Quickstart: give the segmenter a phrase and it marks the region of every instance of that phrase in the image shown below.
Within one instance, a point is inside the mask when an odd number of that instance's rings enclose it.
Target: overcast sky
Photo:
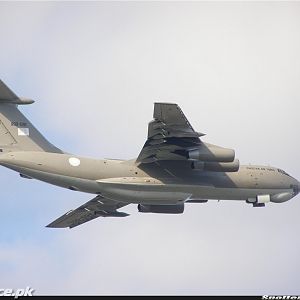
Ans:
[[[149,3],[121,2],[27,2],[0,2],[0,60],[1,78],[19,95],[36,99],[36,104],[21,109],[52,143],[66,151],[95,158],[105,157],[131,159],[138,155],[146,139],[148,122],[152,119],[153,101],[177,102],[196,130],[208,134],[203,140],[222,146],[234,148],[241,163],[264,164],[281,168],[300,180],[299,150],[300,76],[300,2],[252,3],[241,2],[191,3],[153,2]],[[74,229],[53,230],[44,227],[59,216],[91,199],[90,195],[66,190],[37,181],[20,179],[18,174],[3,167],[0,171],[1,186],[0,197],[0,288],[21,288],[30,286],[40,294],[300,294],[299,276],[300,262],[300,196],[282,204],[269,203],[265,208],[255,208],[243,202],[213,202],[202,205],[187,205],[184,214],[176,216],[140,214],[134,205],[123,208],[131,217],[118,219],[97,219]]]

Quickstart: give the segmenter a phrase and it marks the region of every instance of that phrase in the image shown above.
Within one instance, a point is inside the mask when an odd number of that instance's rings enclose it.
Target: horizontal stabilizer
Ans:
[[[3,81],[0,80],[0,104],[8,103],[22,105],[27,104],[31,104],[35,101],[30,99],[18,97],[15,93],[6,86]]]
[[[33,100],[19,97],[8,87],[0,79],[0,152],[21,151],[39,151],[55,153],[64,153],[62,151],[50,143],[34,126],[24,115],[17,106],[25,104],[30,104],[34,102]]]

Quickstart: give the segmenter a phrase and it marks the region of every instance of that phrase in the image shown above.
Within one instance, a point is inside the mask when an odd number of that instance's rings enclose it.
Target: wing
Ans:
[[[76,209],[68,212],[50,224],[45,227],[54,228],[63,228],[67,227],[72,228],[94,219],[100,217],[125,217],[129,215],[122,212],[118,212],[117,209],[127,205],[127,204],[114,201],[103,197],[99,195],[98,196]]]
[[[149,163],[161,160],[183,160],[187,159],[187,153],[190,151],[198,148],[202,142],[199,138],[204,135],[203,133],[195,132],[191,125],[177,104],[167,103],[154,103],[154,112],[153,116],[154,120],[149,123],[148,128],[148,138],[142,150],[137,159],[137,162],[144,163]]]

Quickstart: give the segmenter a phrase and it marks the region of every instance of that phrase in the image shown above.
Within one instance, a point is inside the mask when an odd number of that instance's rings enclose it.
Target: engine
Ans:
[[[196,149],[192,150],[188,152],[188,159],[195,160],[205,161],[210,162],[233,162],[235,157],[235,151],[232,149],[225,148],[210,144],[204,143],[202,143],[200,147]]]
[[[232,162],[208,162],[196,161],[192,162],[192,169],[205,171],[222,172],[237,172],[239,169],[239,161],[240,160],[236,159]]]
[[[174,214],[182,214],[184,211],[184,204],[172,205],[150,205],[138,204],[138,211],[144,213],[155,213]]]

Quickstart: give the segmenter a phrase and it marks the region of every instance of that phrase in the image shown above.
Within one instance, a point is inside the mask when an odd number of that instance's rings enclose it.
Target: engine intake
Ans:
[[[150,205],[138,204],[138,211],[144,213],[155,213],[174,214],[182,214],[184,211],[184,204],[172,205]]]

